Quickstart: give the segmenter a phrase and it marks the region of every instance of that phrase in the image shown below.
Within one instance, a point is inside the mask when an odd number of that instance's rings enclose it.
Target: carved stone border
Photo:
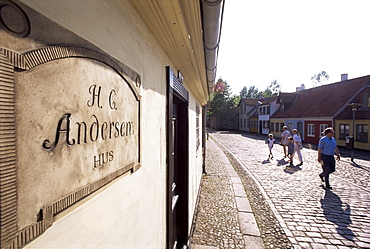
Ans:
[[[14,68],[13,64],[9,62],[3,54],[0,54],[0,248],[8,244],[14,237],[17,231],[17,191],[16,152],[15,113],[15,103],[14,80]]]
[[[140,149],[141,145],[140,136],[140,101],[141,97],[139,93],[141,84],[141,80],[140,75],[124,65],[115,61],[109,57],[96,51],[80,47],[55,46],[35,50],[22,54],[2,48],[0,48],[0,248],[10,248],[10,249],[22,247],[40,235],[53,224],[54,216],[99,189],[113,180],[129,171],[134,172],[141,167],[140,160]],[[39,221],[18,232],[17,221],[17,182],[16,159],[16,140],[14,74],[16,68],[23,70],[27,70],[50,61],[70,57],[88,58],[99,61],[109,66],[115,70],[129,86],[137,99],[139,108],[138,162],[129,163],[106,176],[93,182],[62,198],[42,208],[38,218]]]

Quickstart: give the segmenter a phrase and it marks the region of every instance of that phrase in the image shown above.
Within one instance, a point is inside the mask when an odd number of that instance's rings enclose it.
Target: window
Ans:
[[[283,131],[284,123],[280,123],[280,131]]]
[[[293,123],[288,123],[288,126],[287,127],[289,131],[292,131],[293,128],[291,127],[293,127],[292,124]]]
[[[324,134],[323,133],[326,128],[328,128],[328,125],[326,124],[320,124],[320,136],[324,136]]]
[[[339,129],[339,139],[345,139],[347,135],[348,137],[349,135],[349,124],[340,124],[339,127],[340,131]]]
[[[280,131],[279,128],[280,127],[278,122],[276,122],[276,127],[275,131],[278,132]]]
[[[363,107],[370,107],[370,92],[365,92],[367,93],[363,93],[362,97],[363,99]]]
[[[283,113],[285,108],[284,103],[280,103],[281,110]]]
[[[246,128],[247,124],[246,119],[244,119],[244,128]]]
[[[198,103],[196,105],[196,148],[197,152],[200,146],[200,107]]]
[[[269,106],[262,106],[264,107],[260,107],[260,109],[258,110],[260,110],[259,114],[262,115],[264,115],[269,114],[270,108]]]
[[[274,122],[271,122],[271,131],[272,131],[276,130],[274,129],[275,127]]]
[[[308,124],[308,128],[307,135],[308,136],[314,137],[315,135],[315,125],[313,124]]]
[[[356,141],[367,142],[368,142],[368,125],[358,124],[360,125],[356,125]]]
[[[227,125],[227,120],[225,119],[223,119],[222,122],[223,125]]]

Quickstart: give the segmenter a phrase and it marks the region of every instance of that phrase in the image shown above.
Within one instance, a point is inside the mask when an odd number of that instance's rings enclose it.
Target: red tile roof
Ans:
[[[325,85],[309,89],[300,91],[294,103],[289,108],[282,112],[280,108],[272,115],[272,118],[292,118],[315,117],[333,117],[344,106],[365,86],[370,84],[370,75],[367,76]]]
[[[247,105],[252,106],[256,105],[258,101],[258,99],[254,99],[242,98],[239,103],[238,106],[242,103],[242,101]]]
[[[271,103],[275,101],[277,101],[278,97],[279,96],[271,96],[273,97],[269,97],[260,99],[258,100],[263,104],[261,105],[265,105]]]
[[[370,108],[368,107],[359,107],[355,113],[355,118],[358,119],[370,119]],[[334,117],[337,119],[351,119],[353,118],[353,114],[352,107],[347,105],[344,108],[337,116]],[[350,101],[352,103],[357,103],[361,104],[362,102],[362,94],[370,92],[370,86],[369,86],[365,88]]]
[[[297,92],[285,93],[281,92],[278,97],[277,103],[278,101],[278,103],[282,102],[289,103],[293,103],[296,99],[299,94],[299,92]]]

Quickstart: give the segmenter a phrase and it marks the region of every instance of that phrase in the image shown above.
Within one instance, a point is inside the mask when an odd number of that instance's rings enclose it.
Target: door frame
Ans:
[[[170,249],[174,248],[174,242],[177,241],[178,243],[176,247],[180,248],[187,243],[188,239],[189,222],[188,221],[189,212],[188,207],[188,188],[189,169],[188,162],[189,162],[188,155],[189,140],[188,121],[188,93],[182,84],[180,77],[176,77],[170,67],[166,67],[167,83],[167,90],[166,131],[167,141],[166,156],[167,160],[166,171],[166,225],[167,248]],[[172,206],[173,200],[173,179],[175,174],[177,174],[179,181],[177,186],[179,194],[178,203],[174,214]],[[174,150],[175,142],[172,123],[173,119],[174,105],[176,104],[178,117],[177,123],[178,125],[177,130],[179,131],[176,138],[179,142],[177,147]],[[175,172],[174,167],[178,167]],[[173,157],[172,154],[176,150]],[[174,164],[176,160],[177,165]]]

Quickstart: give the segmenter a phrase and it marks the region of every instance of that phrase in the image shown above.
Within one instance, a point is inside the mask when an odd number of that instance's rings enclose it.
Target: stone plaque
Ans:
[[[76,47],[48,47],[23,54],[19,54],[5,49],[0,49],[1,64],[0,99],[2,114],[0,118],[0,131],[5,134],[0,141],[6,160],[1,165],[1,170],[8,173],[1,176],[2,183],[1,188],[9,201],[2,208],[13,211],[8,216],[15,222],[9,223],[9,228],[2,226],[7,232],[12,231],[2,244],[6,245],[11,238],[15,236],[11,246],[22,246],[45,231],[53,222],[54,216],[116,178],[128,172],[135,172],[140,166],[140,76],[132,71],[128,71],[129,77],[120,65],[101,53],[88,49]],[[13,230],[18,227],[18,231]]]
[[[128,84],[122,77],[109,67],[97,61],[81,58],[65,58],[40,65],[28,71],[16,74],[17,137],[21,138],[17,141],[18,163],[18,177],[19,209],[28,211],[20,213],[25,216],[18,218],[26,223],[20,225],[28,224],[35,219],[35,214],[44,206],[58,199],[127,165],[139,163],[139,102]]]

